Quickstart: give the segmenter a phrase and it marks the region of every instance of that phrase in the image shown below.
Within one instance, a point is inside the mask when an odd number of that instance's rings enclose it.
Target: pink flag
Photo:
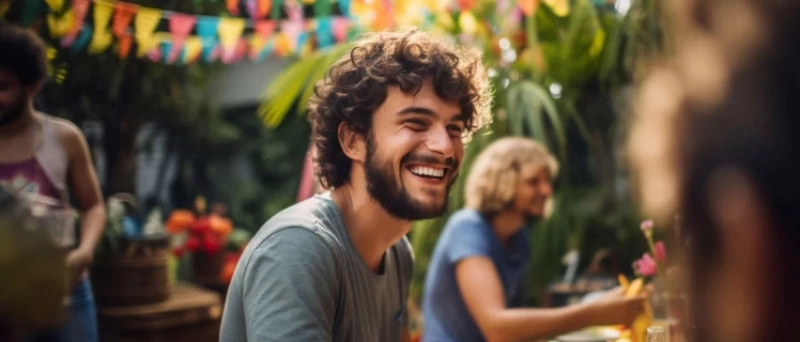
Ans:
[[[182,49],[185,41],[189,34],[192,30],[196,22],[196,17],[192,15],[174,13],[169,18],[169,27],[172,34],[172,48],[167,59],[169,63],[174,63],[180,55]]]
[[[350,23],[348,19],[344,17],[335,17],[332,22],[332,28],[333,34],[337,42],[341,42],[346,40],[348,31]]]

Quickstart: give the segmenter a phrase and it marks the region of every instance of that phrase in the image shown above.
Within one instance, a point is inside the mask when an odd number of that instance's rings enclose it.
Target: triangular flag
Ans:
[[[341,14],[345,16],[349,16],[350,14],[350,0],[338,0],[338,4]]]
[[[256,0],[244,0],[246,1],[245,6],[248,13],[251,17],[255,20],[259,19],[258,14],[258,10]]]
[[[51,36],[55,38],[62,37],[66,35],[71,31],[74,24],[74,16],[72,13],[73,10],[70,8],[65,14],[59,17],[52,13],[47,15],[47,21],[49,29]]]
[[[173,61],[172,61],[167,58],[171,53],[172,49],[173,51],[173,46],[172,42],[168,41],[162,41],[160,45],[161,49],[161,59],[169,64],[173,64]]]
[[[92,27],[88,24],[84,24],[83,29],[79,32],[79,36],[74,41],[71,47],[72,50],[75,51],[83,49],[89,42],[92,38]]]
[[[156,45],[153,41],[152,43],[153,33],[161,18],[161,11],[157,9],[143,7],[139,9],[134,20],[135,30],[135,36],[138,47],[137,56],[142,57]]]
[[[529,17],[533,15],[535,12],[538,6],[539,2],[539,0],[518,0],[517,4],[524,14]]]
[[[266,16],[270,11],[272,3],[271,0],[257,0],[257,6],[258,18],[262,18]]]
[[[250,55],[251,60],[256,61],[262,61],[273,51],[275,38],[274,40],[274,36],[272,40],[271,38],[264,46],[264,47],[257,51],[253,51],[251,48]]]
[[[116,37],[121,37],[125,35],[138,7],[137,5],[132,4],[124,2],[118,2],[114,4],[115,8],[115,11],[112,23],[112,31]]]
[[[196,21],[196,17],[191,15],[175,13],[171,15],[169,19],[169,27],[172,34],[172,45],[173,49],[167,58],[169,63],[174,63],[177,59],[182,48],[185,40],[194,27]]]
[[[337,42],[341,42],[347,40],[347,34],[349,29],[350,23],[348,19],[341,17],[335,17],[332,22],[332,27],[333,35]]]
[[[218,26],[218,34],[223,50],[223,59],[228,60],[232,58],[236,51],[236,48],[239,43],[240,38],[245,26],[245,20],[238,18],[220,18]]]
[[[287,14],[287,21],[301,21],[304,19],[303,8],[294,0],[286,0],[285,3],[284,8]]]
[[[89,0],[73,0],[72,5],[73,24],[72,28],[68,34],[63,38],[61,42],[63,46],[67,47],[72,45],[79,33],[83,29],[84,20],[88,10],[90,4]]]
[[[89,49],[90,53],[98,53],[104,51],[111,44],[113,37],[107,29],[110,20],[113,13],[113,7],[108,3],[96,1],[94,5],[93,22],[94,20],[94,34],[91,41]]]
[[[201,40],[202,44],[202,54],[203,58],[206,62],[210,62],[216,59],[215,54],[218,46],[217,35],[219,21],[218,17],[204,17],[199,17],[197,25],[197,33]]]
[[[63,7],[64,1],[62,0],[46,0],[46,2],[51,11],[56,12],[60,12]]]
[[[195,61],[200,55],[202,51],[203,44],[201,38],[194,36],[189,36],[184,43],[184,47],[185,55],[183,59],[185,63],[191,63]]]
[[[288,41],[287,42],[287,52],[292,52],[296,50],[297,46],[298,39],[303,31],[302,22],[284,21],[281,24],[281,31]]]
[[[290,40],[284,32],[280,32],[275,36],[275,44],[274,49],[277,55],[282,57],[287,55],[290,50]]]
[[[128,56],[132,47],[133,41],[133,37],[129,34],[124,34],[119,37],[119,55],[121,59],[127,59]]]
[[[271,36],[275,29],[277,25],[276,21],[266,20],[256,21],[254,28],[255,33],[261,37],[265,40]]]
[[[226,7],[231,14],[235,16],[239,14],[239,7],[238,9],[239,4],[239,0],[225,0],[226,6]]]
[[[266,45],[265,39],[258,35],[252,35],[249,40],[250,47],[249,48],[249,56],[251,60],[255,60],[260,53],[260,52]]]
[[[457,0],[457,5],[461,12],[469,11],[473,9],[475,6],[475,0]]]
[[[329,17],[322,17],[317,20],[316,34],[318,46],[321,48],[325,48],[330,46],[334,43],[332,19]]]

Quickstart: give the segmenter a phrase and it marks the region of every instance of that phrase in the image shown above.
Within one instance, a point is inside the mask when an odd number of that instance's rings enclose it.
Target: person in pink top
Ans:
[[[72,273],[70,293],[67,299],[69,318],[63,328],[43,336],[32,336],[34,340],[91,342],[97,340],[96,316],[89,278],[86,271],[92,262],[94,250],[102,234],[105,223],[105,208],[85,138],[78,128],[70,122],[38,112],[33,108],[33,99],[46,75],[46,48],[41,39],[32,32],[10,24],[0,23],[0,112],[0,184],[31,201],[34,214],[45,224],[45,228],[58,245],[68,250],[65,262]],[[79,234],[75,226],[75,210],[80,216]]]

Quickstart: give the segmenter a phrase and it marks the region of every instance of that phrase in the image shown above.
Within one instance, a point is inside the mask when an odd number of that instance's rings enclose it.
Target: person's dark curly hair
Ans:
[[[46,47],[41,38],[35,33],[27,29],[8,23],[0,23],[0,64],[0,69],[5,69],[17,76],[21,85],[28,86],[39,82],[43,80],[47,74]]]
[[[384,32],[368,34],[356,43],[350,52],[333,65],[324,79],[318,82],[309,105],[308,116],[313,128],[313,137],[316,149],[315,161],[316,165],[315,171],[324,188],[338,187],[348,182],[352,164],[341,148],[338,138],[338,128],[342,122],[346,122],[354,132],[367,136],[371,128],[373,114],[385,100],[389,86],[398,86],[404,93],[418,93],[426,80],[431,80],[436,93],[443,100],[458,103],[465,118],[464,140],[470,139],[473,132],[491,121],[491,94],[488,78],[478,54],[469,52],[443,39],[422,31],[412,30],[400,32]]]

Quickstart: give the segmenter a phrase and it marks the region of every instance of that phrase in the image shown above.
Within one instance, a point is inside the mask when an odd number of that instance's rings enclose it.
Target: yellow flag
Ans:
[[[184,62],[187,63],[194,60],[198,57],[202,50],[202,41],[199,37],[195,36],[189,36],[184,43],[185,53],[185,58]]]
[[[52,11],[60,11],[63,7],[64,0],[46,0],[46,2],[49,7]]]
[[[94,31],[89,47],[89,53],[98,53],[104,51],[111,43],[113,39],[113,35],[108,30],[108,24],[113,13],[113,6],[108,3],[96,1],[94,5],[94,11],[93,15],[94,23]]]
[[[563,17],[569,14],[570,10],[569,5],[567,0],[543,0],[547,5],[551,7],[556,15]]]
[[[71,31],[74,21],[74,17],[72,8],[71,8],[60,17],[58,17],[52,13],[47,15],[47,21],[50,33],[53,38],[58,38],[62,37],[66,35]]]
[[[236,48],[245,26],[245,20],[240,18],[232,18],[224,17],[219,19],[218,29],[218,33],[220,40],[220,42],[224,50],[230,50]]]
[[[161,18],[161,10],[143,7],[140,7],[136,15],[134,23],[135,29],[135,37],[138,45],[137,56],[142,57],[157,44],[153,40],[153,32],[156,28]]]

